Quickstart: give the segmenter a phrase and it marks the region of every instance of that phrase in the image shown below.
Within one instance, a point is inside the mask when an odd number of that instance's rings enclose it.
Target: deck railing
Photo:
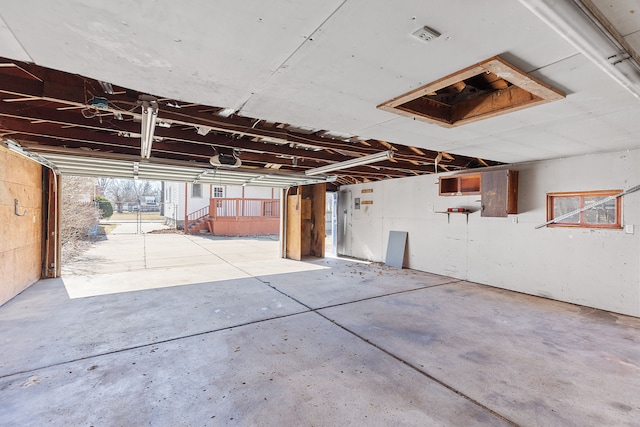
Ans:
[[[210,207],[207,206],[196,211],[192,212],[188,214],[188,221],[191,222],[198,220],[198,219],[203,218],[209,215],[209,211]]]
[[[214,218],[228,218],[251,217],[257,217],[278,218],[280,214],[280,199],[263,199],[219,198],[214,198],[210,200],[209,215]]]
[[[197,210],[188,214],[184,224],[185,230],[190,230],[191,225],[206,224],[209,231],[215,234],[220,230],[227,230],[222,232],[232,235],[258,234],[272,234],[277,231],[277,221],[280,215],[280,199],[212,198],[209,206]]]

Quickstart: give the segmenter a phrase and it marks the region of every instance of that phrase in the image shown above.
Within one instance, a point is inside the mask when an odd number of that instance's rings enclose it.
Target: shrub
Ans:
[[[110,218],[113,214],[113,208],[111,202],[105,198],[101,196],[96,196],[95,200],[98,204],[98,210],[99,208],[101,218],[105,218],[106,219]]]

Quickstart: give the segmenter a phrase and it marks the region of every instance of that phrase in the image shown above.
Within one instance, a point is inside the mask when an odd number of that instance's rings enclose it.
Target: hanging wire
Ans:
[[[99,113],[98,109],[94,107],[86,107],[81,110],[81,114],[82,114],[84,118],[95,118]]]

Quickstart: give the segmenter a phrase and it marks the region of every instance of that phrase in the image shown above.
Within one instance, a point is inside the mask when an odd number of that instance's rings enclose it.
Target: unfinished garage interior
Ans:
[[[189,2],[154,1],[56,2],[1,0],[0,19],[0,425],[44,425],[258,425],[263,426],[414,425],[639,425],[640,415],[640,4],[633,0],[488,0],[484,1],[376,0]],[[280,188],[281,232],[278,243],[236,239],[230,243],[204,236],[174,235],[160,255],[157,237],[140,235],[140,263],[127,255],[128,243],[115,251],[128,266],[124,272],[94,262],[106,282],[134,285],[143,277],[162,286],[91,293],[91,279],[65,278],[60,259],[60,185],[70,175]],[[338,257],[325,257],[325,193],[337,193],[336,226]],[[193,260],[203,261],[196,275]]]

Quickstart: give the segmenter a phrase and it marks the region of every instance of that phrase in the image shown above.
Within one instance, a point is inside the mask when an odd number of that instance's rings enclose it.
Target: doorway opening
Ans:
[[[100,178],[70,175],[61,176],[60,225],[60,235],[63,264],[81,255],[88,245],[111,234],[139,234],[166,228],[158,201],[160,196],[160,183],[156,181],[142,181],[127,179]]]
[[[72,260],[68,258],[63,261],[61,275],[67,292],[71,298],[78,298],[175,286],[248,278],[255,274],[275,274],[321,268],[320,266],[280,259],[279,244],[279,226],[272,234],[254,233],[247,235],[216,235],[208,230],[197,230],[189,227],[189,214],[193,211],[214,209],[212,220],[221,223],[234,217],[239,222],[251,223],[252,218],[261,214],[279,221],[279,206],[270,199],[272,194],[279,198],[280,193],[278,189],[222,186],[209,189],[208,183],[192,192],[192,183],[178,182],[144,182],[136,180],[102,179],[65,176],[60,179],[78,190],[79,197],[70,198],[71,190],[61,191],[63,209],[74,214],[86,207],[89,220],[87,225],[76,228],[87,244]],[[120,194],[122,187],[151,189],[130,200]],[[259,195],[270,202],[259,202],[263,209],[259,212],[252,210]],[[100,207],[102,194],[107,201]]]
[[[325,241],[325,255],[333,257],[337,257],[337,216],[338,192],[327,192],[326,196],[325,229],[326,236]]]

